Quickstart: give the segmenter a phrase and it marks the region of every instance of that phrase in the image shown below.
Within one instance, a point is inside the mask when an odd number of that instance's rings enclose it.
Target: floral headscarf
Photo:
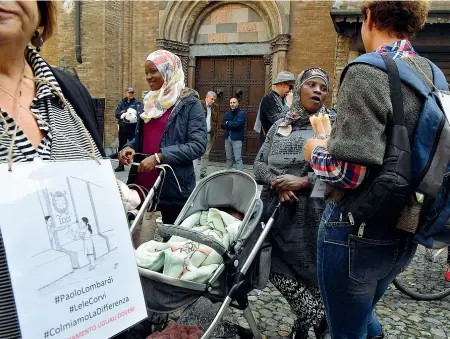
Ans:
[[[286,126],[290,125],[294,122],[298,122],[302,125],[305,123],[309,123],[309,118],[310,114],[305,109],[301,102],[301,88],[305,82],[310,80],[314,78],[318,78],[322,79],[325,83],[327,87],[327,92],[329,92],[329,79],[327,73],[319,67],[314,67],[305,70],[299,74],[295,82],[293,93],[293,100],[292,105],[290,109],[286,114],[283,121],[280,124],[280,126]],[[320,112],[325,114],[326,110],[325,106],[322,106],[319,111]]]
[[[153,62],[164,79],[164,83],[160,89],[155,91],[149,91],[144,99],[144,111],[140,116],[144,121],[146,123],[153,119],[161,117],[167,109],[173,106],[179,98],[181,90],[185,87],[184,78],[184,73],[182,67],[181,61],[177,55],[165,50],[158,50],[149,55],[146,60]]]

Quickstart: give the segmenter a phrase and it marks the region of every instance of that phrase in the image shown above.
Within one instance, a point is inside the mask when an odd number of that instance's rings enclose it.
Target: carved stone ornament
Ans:
[[[281,34],[270,40],[271,50],[274,53],[278,51],[288,51],[290,43],[290,38],[292,37],[288,34]]]
[[[157,38],[156,43],[158,49],[164,49],[169,51],[180,56],[189,56],[189,44],[165,39],[158,39]]]

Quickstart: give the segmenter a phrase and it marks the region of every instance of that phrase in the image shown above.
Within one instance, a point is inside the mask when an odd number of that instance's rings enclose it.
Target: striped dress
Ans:
[[[61,90],[50,68],[40,55],[30,48],[26,48],[25,56],[34,73],[35,77],[45,79],[55,86],[56,90],[46,83],[37,84],[36,96],[31,103],[30,110],[40,117],[37,121],[39,128],[46,133],[36,151],[19,127],[14,141],[12,158],[13,162],[20,162],[31,161],[38,156],[44,160],[62,160],[87,159],[87,152],[91,152],[92,138],[85,129],[81,121],[72,115],[69,110],[62,102],[56,93]],[[8,271],[6,255],[0,230],[0,306],[0,338],[6,338],[13,339],[21,337],[12,288]],[[0,138],[0,163],[6,162],[16,124],[14,120],[0,106],[0,112],[3,116],[4,120],[0,118],[0,136],[5,132],[5,121],[9,129],[5,135]],[[94,152],[97,157],[101,158],[100,152],[94,143]],[[85,136],[87,132],[90,140]],[[68,103],[73,112],[73,107]],[[50,128],[45,123],[50,124]]]

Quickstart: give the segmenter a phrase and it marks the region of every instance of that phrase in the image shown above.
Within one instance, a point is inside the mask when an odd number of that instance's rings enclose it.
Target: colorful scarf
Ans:
[[[376,51],[381,54],[386,55],[394,59],[406,57],[417,57],[418,55],[409,41],[410,40],[399,40],[393,43],[389,44],[384,44],[377,48]]]
[[[185,87],[184,78],[184,74],[180,58],[171,52],[163,50],[158,50],[149,55],[146,60],[153,62],[164,79],[164,83],[160,89],[155,91],[149,91],[144,99],[144,111],[140,116],[144,121],[146,123],[153,119],[161,117],[165,111],[174,105],[177,101],[180,95],[181,90]]]
[[[293,91],[293,100],[292,105],[290,109],[286,114],[283,121],[281,122],[279,126],[288,126],[295,122],[302,125],[309,123],[309,118],[311,114],[307,112],[301,102],[301,88],[307,80],[308,81],[314,78],[318,78],[322,79],[325,83],[327,87],[327,91],[329,92],[329,80],[328,76],[326,72],[320,68],[314,67],[305,70],[299,74],[296,80]],[[323,105],[318,112],[326,114],[326,109]]]

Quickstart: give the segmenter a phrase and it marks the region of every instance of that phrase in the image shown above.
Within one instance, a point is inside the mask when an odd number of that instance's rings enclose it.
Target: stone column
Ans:
[[[347,62],[349,63],[358,57],[360,54],[358,50],[350,50],[348,54],[348,58]]]
[[[270,54],[266,54],[265,56],[264,54],[265,73],[265,86],[266,92],[269,92],[272,86],[272,55]]]
[[[196,58],[194,57],[189,57],[188,66],[188,87],[191,88],[195,88],[195,81],[196,63]]]
[[[270,42],[271,46],[270,48],[272,56],[272,81],[274,81],[278,73],[282,71],[286,71],[288,69],[287,58],[287,53],[289,49],[290,39],[290,34],[281,34],[273,38]]]

